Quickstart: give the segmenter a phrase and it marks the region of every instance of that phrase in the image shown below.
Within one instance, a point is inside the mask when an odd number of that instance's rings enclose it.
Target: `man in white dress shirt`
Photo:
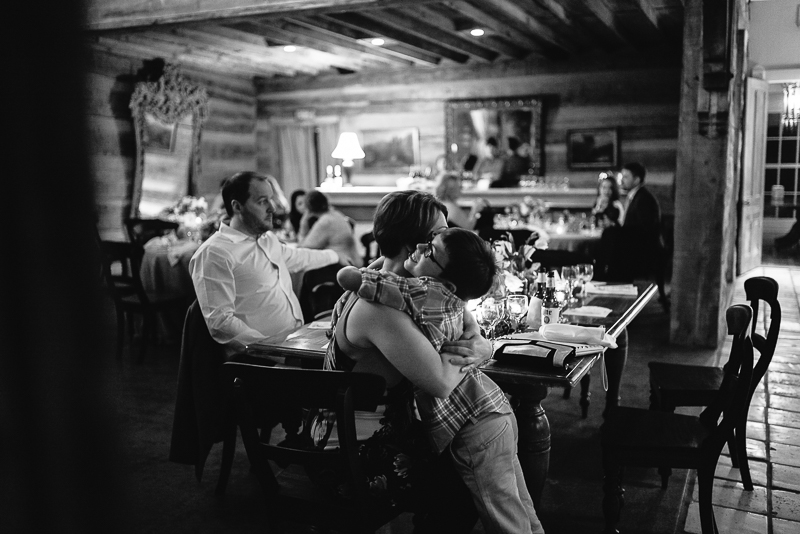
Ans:
[[[248,345],[264,338],[303,325],[303,317],[299,302],[292,289],[290,272],[319,268],[340,262],[340,255],[333,250],[315,250],[289,247],[281,243],[271,231],[273,227],[272,218],[275,210],[274,191],[266,177],[250,171],[235,174],[226,180],[222,189],[223,202],[230,219],[230,224],[222,224],[219,230],[200,246],[190,261],[190,269],[199,304],[212,337],[218,342],[225,345],[228,355],[241,351]]]

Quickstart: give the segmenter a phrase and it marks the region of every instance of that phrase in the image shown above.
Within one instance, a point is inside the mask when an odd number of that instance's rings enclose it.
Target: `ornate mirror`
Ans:
[[[183,76],[174,64],[165,63],[162,76],[155,81],[137,83],[130,104],[133,118],[136,142],[136,165],[132,196],[131,217],[151,218],[158,216],[161,211],[189,193],[192,177],[196,180],[200,170],[200,139],[202,125],[208,114],[208,96],[205,88],[195,84]]]
[[[542,99],[535,97],[527,96],[514,98],[469,100],[452,100],[447,102],[445,108],[446,149],[448,168],[454,170],[471,170],[476,162],[491,156],[493,142],[497,141],[496,150],[503,154],[522,145],[528,153],[533,174],[539,175],[543,174],[542,138]]]

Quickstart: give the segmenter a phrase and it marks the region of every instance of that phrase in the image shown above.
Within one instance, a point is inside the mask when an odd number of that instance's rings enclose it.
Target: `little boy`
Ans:
[[[416,389],[415,396],[420,414],[436,454],[449,450],[455,467],[471,492],[485,529],[492,533],[543,533],[524,479],[517,455],[517,423],[509,404],[501,389],[478,369],[472,369],[446,399],[437,398]],[[496,270],[494,254],[488,245],[474,233],[458,228],[451,228],[437,235],[427,243],[418,245],[405,262],[404,269],[417,278],[405,278],[392,273],[349,267],[339,270],[337,280],[345,289],[355,291],[361,299],[382,304],[407,312],[438,351],[445,341],[456,341],[463,333],[463,317],[465,300],[477,298],[485,294],[491,287]]]

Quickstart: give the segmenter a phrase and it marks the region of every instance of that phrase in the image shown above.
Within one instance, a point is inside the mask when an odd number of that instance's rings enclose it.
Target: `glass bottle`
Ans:
[[[550,271],[547,276],[546,287],[544,298],[542,302],[542,324],[545,325],[559,323],[560,317],[561,305],[556,297],[556,295],[554,271]]]

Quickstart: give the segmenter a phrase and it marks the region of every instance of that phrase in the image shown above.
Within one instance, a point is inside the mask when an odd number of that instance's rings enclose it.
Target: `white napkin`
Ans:
[[[198,248],[199,245],[195,242],[190,240],[185,240],[172,245],[167,252],[167,258],[171,266],[174,267],[180,262],[180,257],[186,253],[191,253]]]
[[[615,339],[605,333],[605,329],[601,326],[597,327],[588,327],[564,324],[549,324],[540,326],[539,332],[546,340],[558,342],[579,343],[598,345],[610,348],[618,348]]]
[[[603,284],[587,283],[584,288],[587,294],[615,295],[628,296],[638,296],[638,288],[632,284]]]
[[[319,320],[308,324],[308,329],[329,329],[331,325],[331,321],[330,317],[325,319]]]
[[[611,313],[611,309],[599,306],[583,306],[576,308],[572,308],[562,311],[562,315],[577,315],[589,317],[595,317],[602,318],[607,316]]]

